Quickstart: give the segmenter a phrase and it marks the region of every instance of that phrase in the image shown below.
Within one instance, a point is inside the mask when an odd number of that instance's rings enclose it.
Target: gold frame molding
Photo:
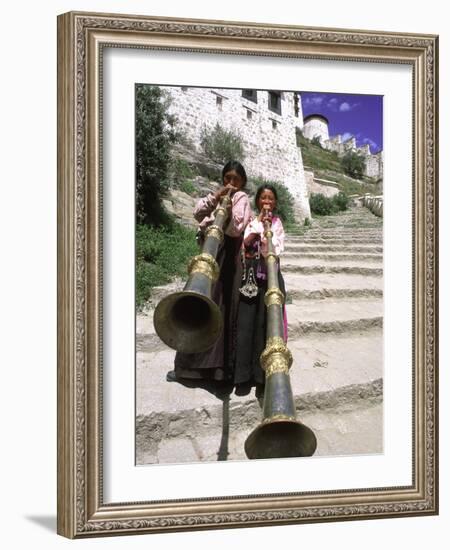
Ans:
[[[255,526],[350,519],[365,519],[438,514],[438,315],[437,302],[438,280],[437,154],[438,78],[438,36],[430,35],[300,27],[247,23],[71,12],[58,16],[58,533],[71,538],[93,536]],[[409,64],[413,69],[413,274],[413,388],[414,412],[412,420],[413,444],[412,486],[272,495],[106,504],[102,499],[102,269],[101,187],[102,183],[101,117],[99,96],[102,74],[102,48],[106,46],[259,55]]]

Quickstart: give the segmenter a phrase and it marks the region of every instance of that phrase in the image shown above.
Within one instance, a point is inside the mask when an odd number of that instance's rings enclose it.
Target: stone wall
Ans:
[[[322,180],[314,177],[314,173],[310,171],[305,171],[305,176],[307,184],[308,190],[308,196],[314,193],[316,194],[319,193],[324,195],[327,197],[331,197],[339,193],[339,188],[338,190],[337,184],[333,185],[331,183],[327,184],[326,180]]]
[[[296,217],[301,221],[310,215],[301,151],[296,142],[296,128],[303,128],[303,116],[300,97],[291,92],[281,92],[280,97],[281,114],[269,109],[269,92],[257,90],[256,95],[257,102],[242,96],[242,90],[226,89],[172,87],[163,87],[171,97],[170,113],[176,116],[178,127],[183,130],[197,150],[201,150],[201,136],[204,129],[212,130],[217,123],[224,128],[240,134],[245,148],[246,155],[243,163],[249,177],[259,177],[284,183],[295,198]]]
[[[377,216],[383,217],[383,196],[379,195],[375,196],[370,194],[365,194],[362,198],[362,204],[366,207]]]
[[[380,152],[374,155],[368,155],[366,158],[366,175],[373,177],[378,178],[382,177],[383,171],[383,158],[381,150]]]

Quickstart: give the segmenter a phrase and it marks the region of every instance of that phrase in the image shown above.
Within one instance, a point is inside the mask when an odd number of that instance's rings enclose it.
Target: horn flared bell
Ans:
[[[271,419],[268,421],[264,422],[255,428],[248,437],[245,443],[245,453],[249,459],[306,457],[314,455],[317,445],[317,440],[312,430],[297,420],[283,419]]]
[[[220,309],[212,299],[205,295],[194,291],[185,290],[169,295],[160,301],[155,311],[154,321],[157,334],[166,345],[182,353],[197,353],[205,351],[214,345],[221,333],[223,324]]]

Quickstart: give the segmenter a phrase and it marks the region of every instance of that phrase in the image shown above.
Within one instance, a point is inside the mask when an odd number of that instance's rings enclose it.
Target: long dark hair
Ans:
[[[259,199],[261,195],[264,190],[271,190],[274,195],[276,203],[275,206],[274,210],[276,213],[278,200],[277,192],[274,186],[270,184],[262,184],[257,190],[255,197],[255,207],[257,211],[259,210],[258,203]]]
[[[242,188],[244,188],[247,182],[247,177],[246,172],[243,166],[240,162],[232,160],[228,162],[227,162],[223,168],[222,173],[222,180],[227,172],[233,171],[233,170],[237,172],[242,178],[244,183],[243,182]]]

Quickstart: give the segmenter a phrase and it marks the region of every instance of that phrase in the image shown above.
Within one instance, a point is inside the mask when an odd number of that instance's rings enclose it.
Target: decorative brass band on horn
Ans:
[[[206,229],[205,233],[206,237],[211,237],[216,239],[221,243],[223,242],[224,238],[224,233],[222,229],[217,225],[211,225]]]
[[[219,214],[222,214],[225,218],[227,215],[227,211],[225,207],[220,206],[215,210],[215,214],[216,218]]]
[[[267,290],[264,297],[265,305],[268,307],[272,305],[278,305],[282,306],[284,302],[284,294],[279,288],[273,287]]]
[[[207,253],[200,253],[202,254],[193,257],[189,263],[188,267],[188,271],[189,275],[196,273],[200,273],[204,275],[214,282],[218,280],[220,273],[220,269],[216,261],[213,256]]]
[[[288,374],[289,372],[289,366],[288,359],[284,356],[280,354],[273,354],[271,358],[270,364],[265,368],[266,379],[273,375],[277,373]]]
[[[266,346],[261,355],[260,359],[261,365],[267,377],[269,377],[277,372],[288,373],[293,361],[292,354],[281,337],[272,337],[267,340]]]
[[[263,419],[261,423],[262,425],[267,424],[278,421],[295,421],[295,416],[283,414],[275,414],[268,418]]]

